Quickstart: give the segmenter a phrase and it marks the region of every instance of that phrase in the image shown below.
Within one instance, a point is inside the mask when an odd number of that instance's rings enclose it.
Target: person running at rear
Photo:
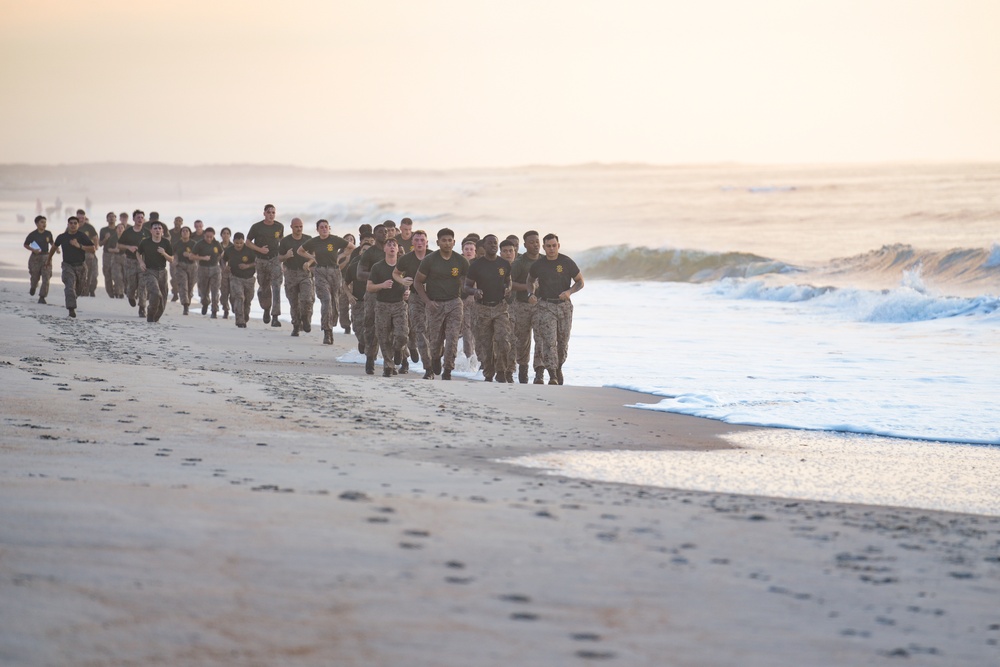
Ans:
[[[233,245],[224,252],[224,260],[230,272],[230,289],[235,323],[238,328],[246,328],[254,293],[256,262],[253,251],[246,247],[244,233],[236,232],[233,236]]]
[[[537,306],[529,302],[529,294],[531,290],[528,280],[530,268],[540,258],[541,240],[538,231],[530,230],[523,234],[525,252],[512,263],[512,291],[514,295],[514,302],[512,306],[512,314],[515,344],[514,355],[518,368],[518,381],[525,385],[529,380],[529,365],[535,371],[534,384],[544,384],[544,364],[541,353],[541,346],[536,329],[533,324]],[[532,344],[533,339],[535,344],[532,355]]]
[[[227,227],[220,229],[220,243],[221,247],[220,268],[220,294],[219,298],[223,311],[223,319],[228,319],[231,304],[230,283],[230,270],[228,266],[222,259],[225,255],[225,253],[232,245],[232,231]]]
[[[498,257],[499,238],[491,233],[482,238],[485,253],[484,257],[473,260],[465,280],[465,294],[476,301],[476,333],[477,349],[485,380],[490,383],[495,376],[497,382],[513,383],[513,368],[508,366],[510,355],[510,323],[506,298],[511,289],[511,273],[509,261]]]
[[[204,231],[202,240],[195,244],[192,254],[192,258],[198,261],[198,287],[202,305],[202,316],[211,308],[211,318],[216,320],[219,307],[221,276],[220,260],[222,253],[221,243],[215,239],[215,229],[209,226]]]
[[[430,362],[424,361],[425,372],[424,379],[432,379],[440,372],[442,380],[451,380],[451,373],[454,368],[462,322],[463,306],[460,296],[469,265],[468,261],[460,254],[454,252],[455,238],[452,229],[444,228],[437,233],[438,250],[428,254],[420,264],[414,283],[418,296],[424,300],[427,313],[428,336],[430,340]]]
[[[298,254],[298,249],[312,237],[303,233],[303,221],[299,218],[293,218],[290,223],[291,235],[282,238],[279,244],[278,255],[283,265],[284,279],[286,297],[289,303],[291,320],[293,328],[291,335],[298,337],[300,331],[307,333],[311,332],[311,320],[315,298],[315,292],[310,260]],[[310,266],[306,266],[306,261],[310,261]]]
[[[396,237],[399,247],[399,258],[401,258],[406,254],[413,251],[413,220],[407,216],[401,219]]]
[[[421,359],[428,370],[431,366],[427,328],[426,306],[424,300],[412,291],[408,299],[408,318],[410,359],[415,363]],[[407,253],[398,259],[396,269],[393,274],[394,279],[414,291],[413,283],[420,264],[427,255],[428,238],[425,230],[415,230],[411,236],[412,251]]]
[[[343,277],[338,261],[344,249],[353,250],[353,244],[338,236],[331,234],[328,220],[318,220],[317,225],[318,235],[308,240],[299,247],[297,251],[300,256],[315,264],[312,270],[316,293],[321,305],[321,328],[324,335],[323,344],[333,345],[333,327],[337,324],[339,307],[339,296],[342,292]]]
[[[145,226],[145,213],[137,209],[132,213],[133,226],[126,228],[119,237],[119,251],[124,252],[125,260],[125,294],[131,306],[135,307],[138,303],[138,314],[142,317],[146,317],[146,291],[142,283],[140,270],[136,254],[139,243],[150,235],[149,230]]]
[[[408,326],[407,305],[405,299],[409,294],[407,287],[392,278],[397,266],[398,244],[395,238],[387,238],[384,248],[385,260],[376,263],[372,268],[367,284],[367,291],[376,293],[376,313],[375,324],[383,356],[383,376],[388,377],[398,373],[407,373],[409,366],[407,346],[408,340]]]
[[[466,357],[471,359],[472,355],[476,353],[475,336],[475,326],[476,306],[474,298],[463,293],[462,297],[463,303],[463,318],[461,328],[461,336],[463,344],[463,351]],[[477,257],[477,244],[480,240],[478,236],[468,236],[463,240],[461,245],[463,257],[471,264]]]
[[[141,241],[137,250],[137,259],[142,273],[143,281],[148,299],[147,322],[152,323],[158,322],[164,311],[166,303],[169,297],[169,279],[166,267],[168,262],[173,261],[170,243],[163,237],[164,229],[163,223],[158,220],[150,224],[150,238]]]
[[[96,252],[86,254],[85,264],[87,273],[86,282],[86,288],[81,296],[95,297],[98,280],[99,269],[97,256]],[[87,235],[90,239],[95,248],[98,247],[99,239],[99,231],[90,223],[84,209],[77,209],[76,216],[79,221],[79,230]]]
[[[338,309],[340,326],[342,327],[345,334],[350,334],[352,325],[351,316],[351,305],[349,301],[350,293],[343,279],[345,271],[353,256],[356,249],[357,241],[353,233],[346,233],[343,237],[348,244],[339,254],[337,259],[338,267],[342,276],[341,283],[341,288],[338,292],[337,297]]]
[[[175,258],[173,274],[175,278],[176,289],[183,309],[183,315],[188,315],[193,296],[193,292],[198,278],[198,262],[195,251],[196,241],[192,238],[190,228],[182,225],[179,240],[172,243],[172,253]]]
[[[29,295],[34,296],[40,285],[38,304],[45,304],[48,295],[52,270],[49,252],[54,242],[53,234],[46,229],[48,220],[42,215],[37,215],[34,220],[36,229],[26,236],[23,246],[31,253],[28,264],[30,282]]]
[[[377,225],[373,229],[375,244],[362,254],[358,267],[357,280],[366,286],[371,268],[377,262],[385,259],[384,244],[390,233],[386,221]],[[366,372],[370,374],[374,372],[374,361],[378,353],[378,344],[377,331],[375,325],[375,309],[376,295],[372,292],[366,292],[364,299],[364,339],[366,354],[369,361],[366,364]]]
[[[558,236],[548,233],[543,239],[544,256],[533,263],[529,271],[529,282],[532,286],[529,296],[529,302],[539,305],[534,320],[542,347],[542,358],[550,377],[549,384],[564,384],[562,368],[568,354],[568,345],[572,326],[573,306],[570,297],[584,287],[583,276],[575,262],[559,252],[560,246]]]
[[[57,252],[61,250],[63,258],[62,265],[62,281],[64,285],[65,304],[70,318],[76,318],[77,297],[84,294],[88,289],[86,267],[86,256],[95,252],[96,248],[90,237],[79,229],[79,219],[75,216],[70,216],[67,223],[67,231],[57,236],[48,252],[47,261],[50,268],[52,256]]]
[[[364,299],[366,292],[367,281],[363,282],[359,279],[357,269],[363,253],[375,244],[374,236],[370,233],[360,233],[361,243],[355,251],[356,255],[350,261],[342,273],[345,284],[345,288],[349,290],[348,300],[351,308],[351,319],[358,345],[358,350],[360,354],[365,354],[365,346],[366,334],[364,326],[365,312],[365,303]]]
[[[175,252],[173,254],[179,260],[169,264],[168,269],[170,278],[171,302],[176,302],[180,299],[177,284],[177,274],[180,258],[184,255],[177,255],[176,250],[181,239],[181,235],[183,227],[183,218],[180,216],[176,216],[173,221],[173,226],[166,235],[167,240],[171,243],[171,247]]]
[[[274,205],[269,204],[264,207],[264,218],[252,225],[246,236],[246,246],[256,254],[256,272],[258,284],[258,300],[263,311],[263,323],[271,323],[271,327],[280,327],[280,302],[283,277],[278,248],[280,242],[284,235],[284,226],[275,220],[276,212]]]

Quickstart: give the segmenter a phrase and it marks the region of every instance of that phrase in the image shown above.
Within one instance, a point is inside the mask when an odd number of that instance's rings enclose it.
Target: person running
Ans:
[[[85,264],[87,255],[95,253],[95,246],[90,237],[79,229],[79,219],[75,216],[70,216],[67,222],[67,231],[59,235],[54,241],[48,252],[47,262],[51,268],[51,257],[61,249],[63,257],[62,266],[62,281],[64,285],[65,303],[70,318],[76,318],[77,297],[84,294],[88,288],[86,281],[87,277]]]
[[[343,329],[345,334],[350,334],[352,325],[351,316],[351,306],[349,300],[349,291],[343,279],[341,281],[341,288],[337,294],[339,318],[340,325]],[[344,271],[354,255],[356,248],[357,241],[354,235],[350,233],[346,233],[343,237],[348,243],[348,247],[342,250],[338,256],[338,268],[343,278]]]
[[[405,217],[400,220],[398,232],[396,237],[399,247],[399,256],[400,258],[413,250],[413,242],[412,238],[413,234],[413,221],[410,217]]]
[[[119,237],[119,251],[125,253],[125,278],[126,284],[125,293],[131,306],[135,308],[138,303],[138,314],[142,317],[146,317],[146,291],[141,279],[141,274],[138,263],[136,253],[139,243],[150,235],[149,231],[145,226],[145,213],[137,208],[132,214],[133,226],[126,228]]]
[[[293,328],[291,335],[298,337],[300,331],[307,333],[311,332],[311,319],[315,297],[312,271],[306,266],[307,258],[298,254],[298,249],[312,237],[303,233],[303,221],[299,218],[293,218],[290,223],[292,234],[281,239],[278,250],[278,256],[283,265],[286,298],[289,302],[291,320]]]
[[[366,292],[363,298],[364,302],[364,339],[366,354],[369,360],[366,364],[366,372],[370,374],[374,372],[374,361],[378,353],[378,344],[377,331],[375,325],[375,309],[376,295],[372,292]],[[373,227],[375,243],[362,254],[358,267],[357,280],[366,286],[371,268],[375,263],[384,259],[384,244],[390,233],[385,221]]]
[[[177,276],[180,258],[184,255],[178,255],[175,251],[174,256],[178,257],[178,261],[170,263],[168,267],[170,278],[171,298],[171,302],[177,302],[179,298],[177,283]],[[181,234],[183,227],[183,218],[180,216],[175,216],[173,223],[173,227],[170,229],[167,237],[171,244],[172,249],[176,250],[181,239]]]
[[[457,344],[462,324],[463,306],[460,296],[464,278],[469,268],[469,263],[462,255],[454,252],[455,238],[452,229],[444,228],[437,232],[438,250],[428,254],[420,264],[414,283],[418,295],[425,301],[431,362],[424,361],[425,372],[424,379],[432,379],[440,372],[442,380],[450,380],[457,353]]]
[[[280,327],[280,301],[283,276],[278,249],[279,244],[284,235],[284,225],[275,220],[276,212],[274,205],[268,203],[264,208],[264,218],[252,225],[246,236],[246,246],[256,253],[256,270],[258,285],[258,301],[263,310],[263,323],[271,323],[271,327]]]
[[[549,373],[549,384],[564,384],[562,368],[568,354],[568,345],[572,326],[573,306],[570,296],[584,288],[584,279],[576,263],[570,258],[559,253],[560,245],[558,236],[550,233],[543,238],[543,247],[545,255],[533,263],[529,271],[529,282],[533,288],[529,293],[529,302],[539,304],[534,321],[542,346],[542,355],[544,364]]]
[[[236,232],[233,236],[233,245],[225,251],[224,260],[230,272],[230,286],[235,323],[238,328],[246,328],[253,299],[256,267],[255,253],[246,247],[244,233]]]
[[[223,319],[228,319],[231,304],[230,283],[230,278],[231,274],[228,265],[220,259],[220,300],[223,311]],[[224,257],[226,252],[232,245],[232,231],[227,227],[223,227],[220,232],[220,243],[222,251],[222,257]]]
[[[111,298],[120,298],[119,293],[124,293],[124,286],[116,284],[115,271],[118,239],[117,224],[117,216],[113,211],[106,214],[106,225],[99,232],[98,246],[102,248],[102,256],[101,265],[106,293]]]
[[[176,279],[176,287],[180,302],[183,308],[183,315],[189,315],[189,307],[193,299],[193,293],[198,277],[198,265],[195,250],[197,243],[192,237],[190,228],[182,225],[178,242],[172,243],[172,253],[176,259],[174,263],[174,275]]]
[[[375,237],[370,233],[360,233],[361,245],[353,252],[357,253],[350,261],[343,271],[345,288],[350,290],[348,299],[351,307],[351,320],[358,343],[358,350],[360,354],[365,354],[366,334],[364,326],[365,314],[365,306],[364,299],[366,292],[367,281],[363,282],[358,278],[358,267],[362,254],[375,244]]]
[[[411,294],[408,301],[408,318],[410,359],[415,363],[422,359],[426,367],[430,368],[430,356],[427,332],[426,304],[417,294]],[[424,230],[418,230],[413,233],[411,238],[413,250],[399,258],[396,269],[393,274],[393,278],[408,288],[412,288],[415,277],[421,263],[427,254],[428,237]]]
[[[23,245],[31,253],[28,264],[30,282],[29,295],[34,296],[40,285],[38,304],[46,304],[52,271],[49,252],[54,242],[52,233],[46,229],[48,220],[42,215],[37,215],[34,220],[36,229],[27,235]]]
[[[204,231],[202,240],[196,243],[192,251],[192,259],[198,260],[198,288],[202,305],[202,315],[206,314],[211,306],[211,318],[216,320],[219,306],[221,275],[221,268],[219,264],[222,252],[222,246],[215,238],[215,229],[209,226]]]
[[[535,373],[534,384],[544,384],[544,367],[538,335],[533,324],[537,306],[529,302],[530,287],[528,283],[528,277],[531,266],[540,258],[541,241],[538,231],[530,230],[523,234],[525,252],[512,263],[512,290],[514,297],[512,312],[513,317],[515,345],[514,352],[515,360],[518,365],[518,381],[525,385],[529,378],[529,360]],[[532,338],[535,344],[532,356]]]
[[[463,318],[461,326],[461,334],[463,345],[463,352],[468,360],[476,353],[475,338],[475,325],[476,305],[474,300],[471,296],[467,296],[463,294]],[[463,240],[461,245],[463,257],[471,264],[477,257],[477,244],[480,240],[477,234],[476,236],[468,236]]]
[[[513,383],[513,369],[508,367],[510,352],[510,323],[506,298],[511,289],[511,274],[509,261],[498,257],[499,237],[488,233],[482,240],[485,253],[484,257],[475,259],[471,264],[465,280],[465,294],[474,299],[476,305],[475,336],[485,381],[492,382],[495,374],[497,382]]]
[[[508,354],[507,367],[512,373],[517,369],[515,357],[516,340],[514,329],[513,309],[515,301],[515,295],[512,281],[512,286],[505,299],[508,305],[508,313],[509,317],[508,346],[509,350]],[[513,268],[513,263],[517,258],[517,249],[518,245],[508,238],[500,242],[500,257],[508,262]]]
[[[397,374],[396,364],[400,364],[399,373],[408,373],[408,352],[407,350],[408,336],[407,305],[403,298],[408,295],[408,289],[402,284],[392,278],[397,265],[398,243],[395,238],[387,238],[384,247],[385,259],[374,264],[370,272],[366,290],[376,295],[375,310],[375,324],[383,356],[383,376],[388,377]],[[369,351],[366,366],[366,373],[373,374],[374,359]]]
[[[164,224],[158,220],[150,224],[150,238],[143,239],[140,243],[137,250],[137,258],[148,298],[147,322],[154,323],[159,321],[164,311],[166,303],[169,297],[169,280],[166,265],[173,260],[169,241],[163,238]]]
[[[353,243],[331,233],[328,220],[318,220],[317,225],[318,236],[309,239],[298,248],[298,255],[315,264],[312,270],[316,292],[321,304],[321,327],[324,335],[323,344],[333,345],[333,328],[338,321],[339,296],[343,291],[341,270],[338,261],[344,249],[353,250]]]
[[[99,270],[97,255],[96,252],[88,252],[85,259],[86,273],[86,288],[80,296],[95,297],[98,280]],[[79,230],[87,235],[90,239],[95,248],[98,246],[99,238],[98,230],[90,223],[88,218],[84,209],[77,209],[76,216],[79,221]]]

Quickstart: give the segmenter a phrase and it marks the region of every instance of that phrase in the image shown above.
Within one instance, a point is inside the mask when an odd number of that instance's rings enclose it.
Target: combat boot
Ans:
[[[528,384],[528,366],[523,364],[519,366],[518,381],[522,384]]]

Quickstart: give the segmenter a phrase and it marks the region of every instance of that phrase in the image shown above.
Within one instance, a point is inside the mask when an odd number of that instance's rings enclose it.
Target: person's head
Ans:
[[[119,223],[116,226],[116,233],[120,236],[124,231],[126,227],[126,225],[121,222],[117,222]]]
[[[385,243],[384,248],[387,260],[390,260],[390,263],[394,262],[398,254],[399,247],[398,242],[395,238],[388,238]]]
[[[384,245],[385,242],[388,237],[388,232],[384,224],[379,224],[374,226],[373,230],[373,234],[376,243],[380,246]]]
[[[480,239],[476,244],[476,256],[477,258],[486,256],[486,252],[483,239]]]
[[[539,253],[541,245],[539,233],[534,230],[529,230],[523,234],[524,245],[526,253],[530,256],[533,257]]]
[[[356,245],[356,239],[354,235],[350,233],[346,233],[343,237],[345,241],[347,241],[349,245]]]
[[[367,235],[373,234],[372,225],[365,223],[359,226],[359,238],[362,238]]]
[[[77,209],[76,212],[76,216],[78,219],[78,221],[82,221],[83,219],[86,215],[86,213],[84,209]]]
[[[511,263],[516,259],[516,244],[508,238],[500,242],[499,247],[499,251],[500,257]]]
[[[191,229],[187,226],[182,226],[180,232],[180,237],[182,241],[186,242],[190,240],[191,236]]]
[[[204,225],[203,221],[199,220],[194,220],[194,230],[193,235],[198,236],[203,235],[204,231]]]
[[[515,234],[511,234],[506,237],[506,240],[509,240],[513,242],[515,247],[515,255],[520,245],[520,238]]]
[[[316,224],[317,232],[321,238],[325,238],[329,235],[330,229],[329,222],[324,219],[319,219]]]
[[[397,232],[396,227],[396,223],[392,220],[385,220],[382,224],[386,231],[386,238],[394,238]]]
[[[560,247],[558,236],[553,233],[543,236],[543,248],[548,259],[554,259],[558,256]]]
[[[481,241],[482,247],[486,256],[491,258],[496,256],[499,248],[499,241],[497,236],[492,234],[486,234]]]
[[[276,207],[272,204],[267,204],[264,208],[264,221],[269,224],[275,220],[276,212]]]
[[[449,254],[453,251],[455,243],[455,239],[453,230],[446,228],[442,228],[437,233],[437,244],[439,249],[445,254]]]
[[[175,229],[179,229],[182,227],[183,223],[183,218],[180,216],[176,216],[173,221],[173,224]]]
[[[38,231],[44,231],[47,225],[47,217],[39,215],[34,218],[34,222]]]
[[[117,218],[116,214],[113,212],[108,212],[106,215],[106,221],[109,226],[114,226],[116,222]]]
[[[408,217],[401,218],[399,225],[399,234],[402,239],[409,240],[413,234],[412,229],[413,223],[412,219]]]
[[[71,233],[75,233],[79,228],[80,222],[78,216],[70,216],[67,220],[67,230]]]
[[[129,216],[127,212],[121,212],[119,215],[119,220],[120,224],[127,226],[129,220]]]
[[[464,257],[470,261],[476,257],[476,246],[477,240],[467,237],[462,242],[462,253]]]
[[[132,214],[132,219],[136,226],[136,227],[140,227],[144,224],[145,220],[145,214],[142,210],[136,209]]]
[[[293,237],[297,239],[301,237],[303,232],[304,224],[301,219],[296,217],[291,220],[290,225],[292,232]]]
[[[411,239],[413,250],[421,253],[427,250],[428,242],[428,236],[425,230],[420,229],[413,232]]]
[[[214,241],[215,235],[215,231],[213,227],[209,227],[204,230],[204,239],[210,243]]]
[[[241,232],[236,232],[233,236],[233,244],[237,250],[242,250],[245,244],[245,235]]]
[[[162,236],[164,228],[163,224],[160,220],[156,220],[151,222],[150,232],[152,237],[154,241],[158,241]]]
[[[375,241],[374,235],[371,233],[366,234],[362,234],[360,248],[365,249],[374,245]]]
[[[221,240],[223,244],[227,244],[230,242],[232,234],[230,228],[226,227],[221,229],[220,234]]]

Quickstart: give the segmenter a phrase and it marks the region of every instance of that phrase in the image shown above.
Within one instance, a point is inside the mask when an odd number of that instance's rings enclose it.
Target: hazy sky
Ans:
[[[1000,160],[1000,0],[396,0],[30,0],[0,0],[0,86],[0,162],[61,163],[128,160],[184,164],[273,163],[340,168],[433,168],[598,162],[798,162],[932,160]]]

